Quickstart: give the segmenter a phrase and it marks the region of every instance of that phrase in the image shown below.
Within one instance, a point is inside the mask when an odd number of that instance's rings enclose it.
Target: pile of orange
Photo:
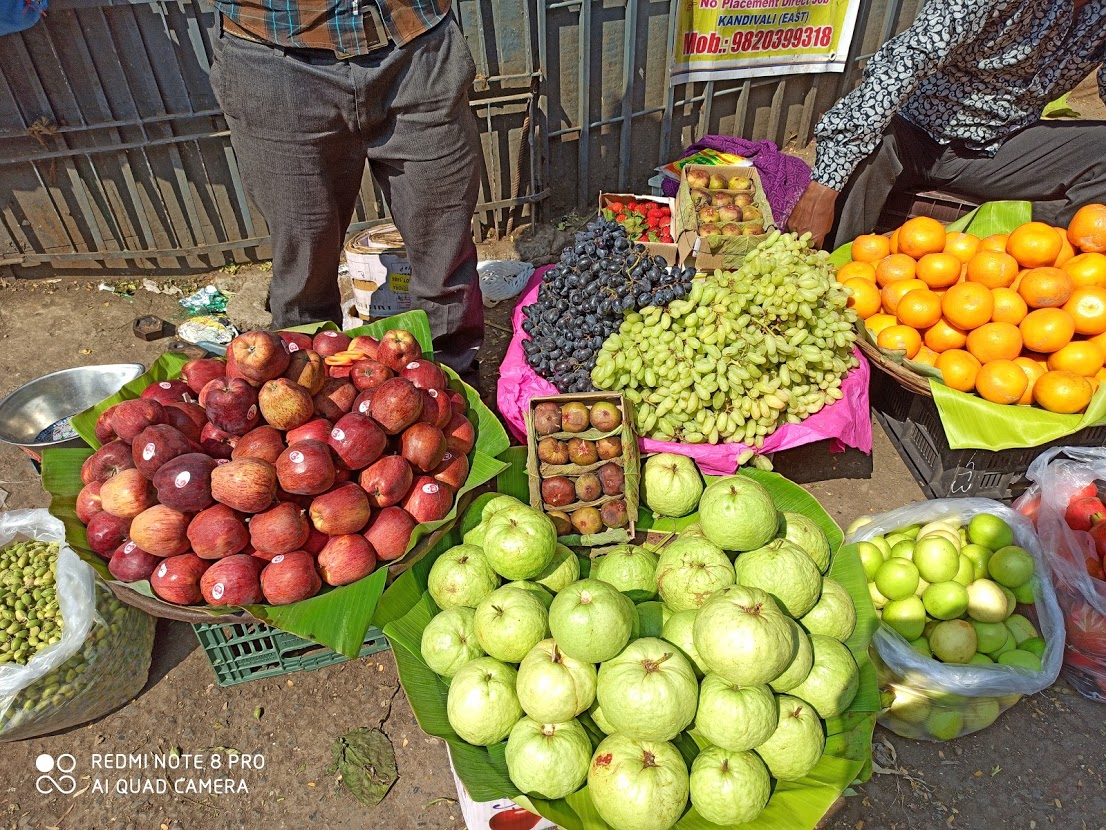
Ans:
[[[1010,232],[981,238],[971,234],[947,231],[938,221],[927,217],[912,218],[888,236],[862,235],[852,242],[851,261],[838,268],[837,280],[851,291],[850,302],[883,349],[903,351],[907,358],[937,367],[946,385],[1003,404],[1035,404],[1054,413],[1082,413],[1106,373],[1106,204],[1082,206],[1066,229],[1029,221]]]

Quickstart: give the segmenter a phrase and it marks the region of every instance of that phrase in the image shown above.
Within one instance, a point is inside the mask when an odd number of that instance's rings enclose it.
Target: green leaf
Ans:
[[[1070,93],[1066,93],[1057,99],[1048,103],[1044,108],[1041,117],[1046,119],[1061,118],[1080,118],[1081,114],[1070,106],[1068,102]]]
[[[338,738],[332,746],[333,763],[328,771],[332,774],[336,772],[341,774],[343,784],[360,803],[369,807],[379,805],[398,777],[394,749],[389,739],[379,728],[360,728],[353,730]]]

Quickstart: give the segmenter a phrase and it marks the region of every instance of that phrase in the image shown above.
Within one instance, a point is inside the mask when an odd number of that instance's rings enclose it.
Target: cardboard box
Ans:
[[[533,814],[506,798],[488,802],[476,802],[470,795],[457,774],[450,756],[449,761],[458,794],[458,803],[465,826],[469,830],[514,830],[519,827],[528,830],[555,830],[556,824],[540,816]]]
[[[684,167],[677,197],[676,221],[678,234],[675,238],[681,261],[691,260],[699,271],[732,270],[740,267],[747,253],[759,245],[774,226],[774,217],[770,206],[764,194],[761,180],[755,168],[743,166],[713,166],[689,165]],[[697,210],[692,201],[691,188],[687,180],[688,172],[701,170],[710,175],[718,174],[724,177],[739,176],[752,179],[754,185],[753,204],[760,210],[765,233],[752,236],[699,236]],[[743,225],[751,223],[737,223]]]
[[[526,415],[527,441],[527,467],[531,506],[542,511],[561,510],[569,514],[576,509],[591,506],[600,508],[608,502],[623,498],[626,502],[629,521],[625,528],[607,528],[601,533],[585,535],[573,534],[560,537],[558,541],[566,545],[593,546],[631,542],[635,536],[639,499],[639,457],[632,405],[619,393],[593,392],[534,397],[530,401]],[[589,406],[600,401],[610,402],[616,405],[622,413],[622,425],[614,431],[604,433],[592,427],[580,433],[554,432],[551,436],[564,441],[574,438],[593,440],[608,436],[618,435],[622,440],[622,454],[620,458],[598,461],[592,465],[580,466],[571,464],[555,466],[541,462],[537,454],[537,441],[550,436],[538,436],[534,427],[534,412],[539,403],[554,402],[560,406],[572,402],[579,402]],[[587,472],[593,472],[604,465],[612,462],[621,465],[624,471],[624,491],[622,495],[604,496],[589,502],[576,502],[560,507],[548,507],[542,499],[541,486],[543,478],[564,475],[573,480]]]
[[[598,210],[601,215],[611,202],[641,201],[657,203],[669,207],[672,217],[669,230],[674,241],[670,243],[648,242],[642,244],[649,255],[662,257],[669,265],[676,265],[680,263],[677,243],[678,237],[676,230],[676,200],[670,197],[646,196],[627,194],[605,193],[601,192],[599,198],[599,205]]]

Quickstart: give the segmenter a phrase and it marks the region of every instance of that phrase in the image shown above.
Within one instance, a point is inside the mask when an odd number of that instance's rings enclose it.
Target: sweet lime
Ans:
[[[987,565],[992,554],[991,549],[975,544],[970,544],[965,546],[961,550],[961,554],[966,557],[972,562],[974,569],[973,581],[975,580],[987,578]]]
[[[926,620],[926,613],[924,605],[918,597],[909,596],[903,599],[888,602],[883,609],[882,620],[904,638],[909,641],[915,640],[922,635]]]
[[[903,539],[892,546],[891,551],[891,558],[901,558],[911,560],[914,554],[914,541],[907,539]]]
[[[933,738],[942,741],[948,741],[958,736],[963,728],[963,715],[957,710],[936,709],[925,722],[926,729]]]
[[[1019,647],[1024,641],[1040,636],[1030,620],[1023,615],[1019,614],[1012,614],[1004,623],[1005,627],[1009,629]]]
[[[902,600],[912,595],[918,586],[919,570],[909,561],[898,557],[887,561],[881,566],[875,576],[875,584],[881,594],[891,600]]]
[[[1015,639],[1012,635],[1008,635],[1004,643],[998,648],[986,653],[993,659],[997,661],[1002,654],[1015,649],[1017,646]]]
[[[959,548],[941,535],[935,533],[918,540],[915,544],[913,561],[921,577],[932,583],[946,582],[952,580],[959,570]]]
[[[998,549],[990,559],[988,565],[988,572],[991,579],[1003,586],[1012,589],[1022,586],[1032,577],[1034,569],[1034,561],[1030,554],[1022,548],[1014,545],[1009,545]]]
[[[910,645],[918,652],[926,657],[932,657],[932,654],[930,650],[928,641],[923,636],[910,641]]]
[[[956,581],[945,581],[931,584],[925,591],[922,597],[925,608],[929,615],[940,620],[955,620],[964,614],[968,606],[968,593],[965,587]]]
[[[886,538],[882,536],[876,536],[869,541],[877,547],[881,552],[884,558],[885,559],[889,558],[891,547]]]
[[[858,542],[857,548],[860,559],[865,572],[866,579],[870,582],[875,579],[875,574],[883,564],[885,560],[882,551],[874,544],[870,542]]]
[[[889,601],[885,596],[880,593],[874,582],[869,582],[868,587],[871,600],[874,606],[878,610],[883,609]]]
[[[968,615],[973,619],[982,622],[998,623],[1004,621],[1008,615],[1006,597],[999,585],[987,579],[978,579],[966,588],[969,596]]]
[[[1013,590],[1017,602],[1021,604],[1033,604],[1035,601],[1034,592],[1034,588],[1037,582],[1036,576],[1024,583]]]
[[[1046,646],[1046,641],[1039,637],[1033,637],[1022,642],[1018,647],[1021,651],[1026,651],[1035,655],[1039,658],[1043,656]]]
[[[968,662],[969,665],[990,665],[995,662],[985,654],[977,653]]]
[[[1013,532],[1009,525],[1002,519],[990,514],[981,513],[972,518],[968,526],[968,536],[971,543],[981,545],[992,550],[997,550],[1012,544],[1014,539]]]
[[[1002,647],[1006,642],[1010,632],[1003,623],[987,623],[971,619],[971,623],[977,634],[977,650],[984,654],[988,654]]]
[[[962,552],[959,556],[959,567],[956,574],[953,578],[953,581],[965,586],[970,584],[976,579],[975,566],[971,559]]]

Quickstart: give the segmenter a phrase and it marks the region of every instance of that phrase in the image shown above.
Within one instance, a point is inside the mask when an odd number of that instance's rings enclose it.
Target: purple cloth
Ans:
[[[776,225],[781,228],[785,227],[790,214],[810,181],[811,169],[802,159],[782,153],[772,141],[749,141],[738,137],[719,135],[708,135],[686,148],[681,159],[705,149],[710,149],[741,156],[750,160],[759,173],[767,200],[771,206]],[[661,185],[665,196],[675,196],[678,190],[678,183],[666,177]]]

